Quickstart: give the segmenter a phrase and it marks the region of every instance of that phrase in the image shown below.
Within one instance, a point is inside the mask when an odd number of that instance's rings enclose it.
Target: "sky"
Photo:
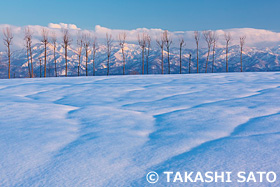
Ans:
[[[39,25],[46,26],[50,23],[63,23],[74,24],[83,29],[94,29],[95,25],[100,25],[107,28],[118,29],[155,28],[166,29],[172,31],[205,30],[211,30],[237,28],[250,28],[263,29],[280,32],[280,1],[278,0],[190,0],[78,0],[1,0],[0,5],[1,9],[0,14],[1,19],[0,24],[9,24],[18,26],[33,25]]]

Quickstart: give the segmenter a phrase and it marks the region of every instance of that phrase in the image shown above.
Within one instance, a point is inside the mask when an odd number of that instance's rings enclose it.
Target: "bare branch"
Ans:
[[[123,48],[126,41],[127,33],[125,32],[121,32],[121,34],[120,32],[118,36],[119,44],[121,47],[122,48]]]
[[[194,37],[197,45],[198,45],[200,38],[200,33],[198,31],[194,31]]]
[[[7,27],[3,29],[3,34],[4,36],[3,41],[4,39],[4,44],[7,48],[7,52],[9,61],[8,68],[8,77],[10,80],[11,68],[11,49],[10,47],[12,44],[13,35],[10,27]]]
[[[13,35],[10,27],[5,27],[7,28],[3,28],[3,32],[4,38],[3,37],[4,43],[4,45],[7,47],[11,45],[12,45],[12,40],[14,36]]]
[[[185,41],[183,37],[179,37],[179,45],[180,47],[184,47],[185,45]]]
[[[226,33],[224,35],[226,42],[227,43],[229,43],[231,40],[232,39],[231,34],[230,32]]]
[[[49,40],[48,42],[49,31],[45,28],[44,27],[41,31],[41,35],[42,37],[41,41],[44,45],[45,43],[48,44]]]
[[[245,45],[246,36],[244,35],[245,36],[241,36],[240,39],[240,45],[243,49],[244,43]]]
[[[56,34],[57,33],[53,32],[51,34],[51,41],[54,46],[56,46],[57,40]]]
[[[72,39],[71,41],[71,37],[68,29],[62,29],[63,36],[63,40],[62,47],[65,48],[69,47],[71,43]]]

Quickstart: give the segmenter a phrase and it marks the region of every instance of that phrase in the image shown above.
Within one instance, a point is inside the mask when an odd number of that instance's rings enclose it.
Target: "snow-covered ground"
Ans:
[[[147,186],[151,185],[146,181],[146,174],[151,171],[159,172],[160,178],[157,185],[167,185],[162,172],[167,171],[230,171],[234,172],[243,171],[274,171],[279,175],[277,180],[274,184],[260,183],[236,184],[234,180],[229,186],[246,185],[251,186],[280,186],[280,179],[280,73],[240,73],[218,74],[123,76],[66,78],[24,79],[0,80],[0,186]],[[206,186],[225,186],[220,184],[211,183]],[[169,185],[181,185],[181,183],[170,183]],[[191,186],[206,184],[183,184]]]

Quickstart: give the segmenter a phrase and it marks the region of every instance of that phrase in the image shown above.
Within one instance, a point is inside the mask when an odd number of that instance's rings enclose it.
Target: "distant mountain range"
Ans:
[[[243,65],[244,71],[280,71],[280,46],[275,47],[258,49],[246,47],[243,53]],[[142,59],[141,50],[139,46],[135,44],[127,44],[125,48],[126,59],[126,74],[142,74]],[[11,72],[11,77],[28,77],[28,65],[26,55],[26,50],[20,50],[14,51],[12,61]],[[123,71],[122,53],[120,47],[115,44],[112,51],[112,55],[110,61],[110,75],[121,75]],[[100,45],[96,54],[95,67],[96,75],[106,75],[107,69],[107,59],[106,48],[104,45]],[[161,74],[161,52],[155,45],[151,50],[149,58],[149,74]],[[182,73],[189,73],[189,54],[191,54],[191,73],[196,73],[196,50],[192,49],[184,49],[182,54]],[[236,72],[240,71],[240,46],[231,46],[229,49],[229,72]],[[42,73],[43,75],[44,55],[44,49],[42,45],[36,44],[33,48],[34,73],[36,77],[40,77],[40,65],[39,58],[42,58]],[[76,50],[70,47],[68,51],[68,76],[76,76],[77,74],[78,56]],[[215,56],[214,72],[225,72],[225,48],[217,48]],[[64,49],[60,46],[59,46],[56,53],[58,74],[61,76],[65,76],[65,70]],[[170,55],[171,69],[171,73],[179,73],[179,48],[172,47]],[[53,49],[50,43],[47,50],[47,76],[54,76],[54,66]],[[7,78],[8,63],[8,59],[2,51],[1,55],[2,57],[0,65],[0,78]],[[199,49],[199,72],[205,72],[205,68],[207,53],[207,49]],[[91,50],[89,53],[88,74],[93,76],[92,55]],[[86,64],[84,51],[82,55],[81,71],[81,75],[85,75],[85,68]],[[208,73],[212,72],[213,55],[211,50],[208,65]],[[167,52],[164,50],[164,72],[167,73],[168,64],[167,63]],[[146,73],[146,58],[145,61],[145,75]]]

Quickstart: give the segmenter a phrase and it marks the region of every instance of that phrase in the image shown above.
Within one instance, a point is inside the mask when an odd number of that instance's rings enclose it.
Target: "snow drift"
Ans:
[[[280,73],[229,73],[222,74],[165,75],[92,77],[0,80],[0,129],[0,186],[150,186],[144,176],[150,171],[182,171],[186,170],[201,171],[252,171],[261,170],[279,172],[280,114]],[[159,185],[166,185],[163,180],[159,180]],[[268,186],[264,183],[257,186]],[[256,185],[249,182],[249,186]],[[275,186],[280,184],[278,180]]]

